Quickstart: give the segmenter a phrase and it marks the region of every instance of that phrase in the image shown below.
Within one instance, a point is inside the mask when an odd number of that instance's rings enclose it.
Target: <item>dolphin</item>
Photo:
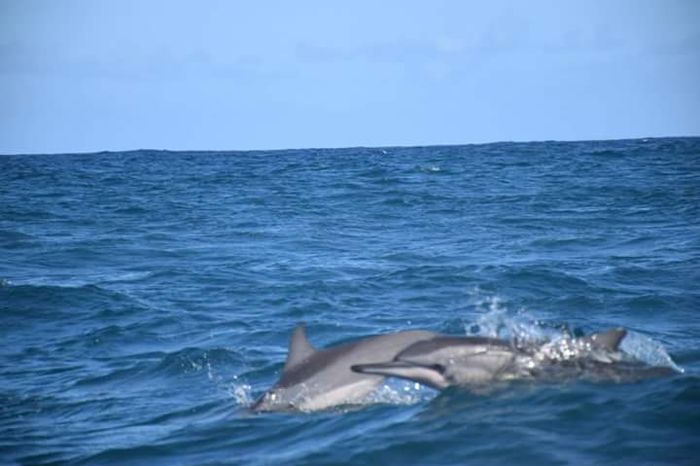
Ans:
[[[307,339],[304,325],[300,324],[294,330],[290,341],[287,359],[280,378],[275,385],[261,396],[250,408],[254,411],[283,411],[292,410],[311,411],[323,409],[338,405],[358,403],[384,381],[383,375],[355,372],[351,370],[351,366],[365,364],[379,360],[392,360],[403,350],[414,343],[436,337],[437,333],[421,330],[405,331],[369,337],[323,349],[315,349]]]
[[[508,341],[485,337],[459,337],[440,335],[413,343],[401,351],[391,360],[366,364],[353,364],[352,370],[361,374],[372,374],[407,379],[439,390],[452,386],[479,387],[495,381],[559,376],[555,369],[561,368],[568,374],[579,374],[589,367],[610,365],[623,359],[618,347],[627,333],[624,329],[615,329],[581,338],[557,340],[531,348],[516,345]]]

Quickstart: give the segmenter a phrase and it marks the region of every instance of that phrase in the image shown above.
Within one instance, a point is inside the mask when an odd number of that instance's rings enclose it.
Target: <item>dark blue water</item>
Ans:
[[[511,143],[442,147],[199,153],[145,151],[75,155],[0,156],[0,463],[101,465],[316,464],[697,464],[700,418],[700,138],[561,143]],[[633,330],[626,349],[647,362],[671,365],[668,354],[685,373],[628,384],[578,382],[514,384],[490,393],[436,392],[404,382],[390,382],[362,406],[299,414],[251,414],[246,407],[280,375],[290,331],[299,321],[307,321],[310,339],[319,347],[369,334],[417,327],[456,334],[589,332],[619,325]]]

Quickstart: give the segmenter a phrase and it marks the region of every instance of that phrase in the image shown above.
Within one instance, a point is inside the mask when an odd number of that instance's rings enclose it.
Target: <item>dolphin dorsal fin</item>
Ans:
[[[287,370],[306,359],[313,354],[315,350],[306,337],[305,324],[299,324],[294,330],[292,334],[289,346],[287,359],[285,363],[284,370]]]
[[[621,342],[627,334],[627,330],[620,328],[616,329],[613,329],[603,332],[593,334],[586,338],[593,346],[605,349],[611,351],[616,351],[618,348]]]

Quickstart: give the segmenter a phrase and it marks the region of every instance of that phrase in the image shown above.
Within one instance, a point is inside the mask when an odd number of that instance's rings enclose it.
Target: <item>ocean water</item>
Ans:
[[[149,465],[300,464],[700,464],[700,141],[697,137],[611,141],[513,143],[455,146],[240,152],[182,152],[142,151],[87,154],[0,156],[0,464]],[[514,383],[483,394],[452,390],[441,393],[406,382],[389,381],[363,404],[311,413],[253,414],[247,407],[280,376],[291,329],[303,320],[314,345],[325,346],[370,334],[417,328],[456,334],[487,334],[548,339],[622,326],[631,330],[625,349],[647,363],[679,367],[675,375],[629,383]]]

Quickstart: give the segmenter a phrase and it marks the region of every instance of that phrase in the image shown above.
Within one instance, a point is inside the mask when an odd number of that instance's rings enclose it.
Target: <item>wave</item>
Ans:
[[[93,284],[42,284],[35,282],[31,284],[17,284],[13,281],[3,280],[0,289],[1,305],[4,311],[2,317],[10,316],[31,317],[43,316],[53,319],[61,315],[68,315],[78,318],[82,316],[73,310],[85,308],[86,303],[93,308],[99,305],[107,307],[130,302],[130,298],[118,292],[106,289]]]

